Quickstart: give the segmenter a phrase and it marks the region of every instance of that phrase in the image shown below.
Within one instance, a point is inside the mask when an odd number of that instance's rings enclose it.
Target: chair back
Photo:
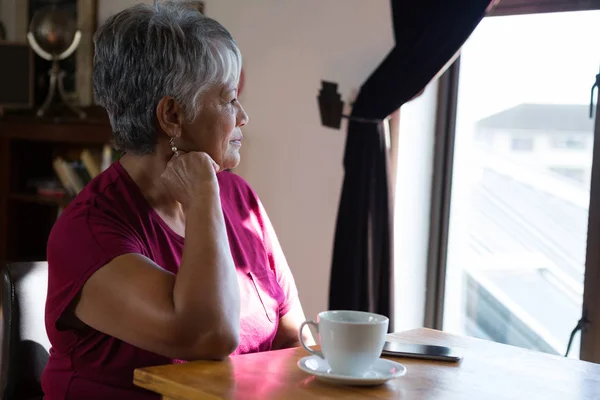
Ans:
[[[1,347],[0,366],[0,388],[3,400],[42,399],[41,376],[49,356],[50,343],[46,331],[44,318],[48,279],[48,267],[47,262],[19,262],[4,265],[1,271],[0,320]]]

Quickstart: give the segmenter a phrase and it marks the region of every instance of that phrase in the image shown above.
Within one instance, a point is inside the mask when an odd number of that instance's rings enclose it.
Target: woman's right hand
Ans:
[[[182,204],[185,209],[191,205],[192,201],[202,195],[218,193],[218,183],[216,175],[220,169],[219,165],[206,153],[202,152],[189,152],[172,157],[161,177],[164,184],[175,199]]]

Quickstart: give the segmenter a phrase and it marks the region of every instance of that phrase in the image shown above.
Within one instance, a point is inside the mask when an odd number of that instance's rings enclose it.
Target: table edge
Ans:
[[[222,400],[222,398],[208,392],[194,390],[190,390],[190,386],[188,386],[171,381],[165,381],[159,376],[150,373],[144,368],[139,368],[134,370],[133,384],[160,396],[175,400],[187,400],[191,398],[197,399],[200,394],[203,400]],[[173,386],[181,390],[180,396],[171,394]],[[157,390],[161,388],[165,388],[170,390]],[[185,394],[182,398],[181,394]]]

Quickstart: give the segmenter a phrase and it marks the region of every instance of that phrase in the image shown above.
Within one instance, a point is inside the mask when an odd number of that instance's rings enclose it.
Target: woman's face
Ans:
[[[240,128],[246,124],[249,118],[237,98],[237,82],[233,81],[226,84],[214,86],[202,95],[200,111],[195,119],[189,123],[183,125],[181,135],[181,150],[206,152],[223,169],[235,168],[239,164],[240,158],[239,153],[243,136]]]

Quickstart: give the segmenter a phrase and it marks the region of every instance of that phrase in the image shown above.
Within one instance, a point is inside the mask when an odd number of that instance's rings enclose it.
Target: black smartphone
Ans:
[[[427,345],[393,342],[386,342],[382,351],[382,355],[386,356],[397,357],[412,358],[428,360],[452,362],[459,362],[462,358],[460,352],[455,349],[443,346]]]

